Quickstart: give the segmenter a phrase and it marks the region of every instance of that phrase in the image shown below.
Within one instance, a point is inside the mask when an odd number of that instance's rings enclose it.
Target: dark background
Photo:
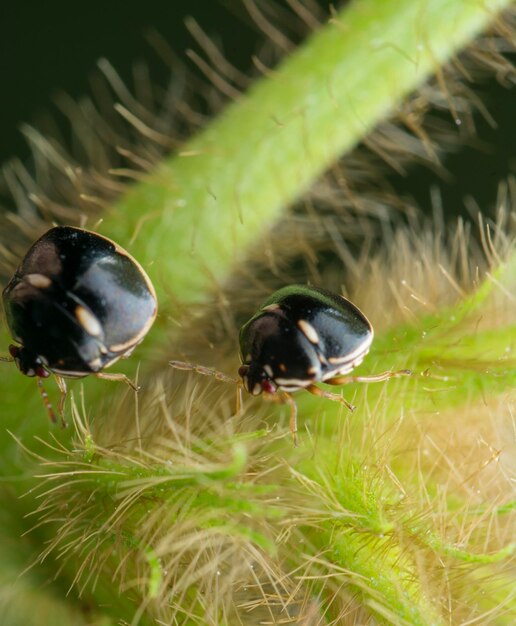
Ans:
[[[250,57],[257,45],[258,34],[246,19],[239,18],[243,13],[240,8],[232,9],[215,0],[170,0],[159,2],[123,2],[94,0],[83,3],[57,1],[51,2],[0,2],[0,75],[2,84],[0,103],[0,162],[15,154],[23,157],[29,153],[17,127],[24,122],[37,123],[39,116],[53,111],[52,97],[60,89],[75,98],[90,91],[89,80],[95,71],[97,60],[103,57],[109,60],[127,84],[131,82],[131,67],[134,61],[144,59],[148,64],[156,81],[165,81],[168,71],[147,42],[144,33],[153,29],[159,32],[182,58],[186,49],[197,45],[183,24],[185,16],[193,15],[208,33],[217,37],[223,42],[226,55],[243,68],[248,67]]]
[[[0,2],[0,163],[14,155],[26,160],[28,149],[19,130],[20,123],[28,122],[37,125],[42,116],[53,112],[53,97],[59,89],[74,97],[90,92],[89,81],[100,57],[107,58],[126,82],[130,83],[132,63],[140,58],[148,62],[153,79],[164,82],[169,72],[146,41],[145,34],[150,28],[158,31],[182,58],[187,48],[197,46],[182,22],[187,14],[194,16],[208,34],[222,42],[226,57],[245,71],[250,65],[250,59],[262,37],[245,12],[241,0],[170,0],[159,2],[124,2],[91,0],[85,3],[57,0],[53,2]],[[469,147],[450,157],[447,164],[452,173],[448,182],[438,181],[445,203],[459,212],[464,196],[471,195],[484,210],[493,206],[499,181],[515,170],[516,150],[516,95],[490,79],[476,91],[484,95],[489,110],[498,125],[495,129],[478,116],[477,122],[479,141],[475,148]],[[428,204],[430,183],[435,182],[435,175],[422,168],[414,168],[409,178],[395,182],[398,189],[413,194],[422,205]]]

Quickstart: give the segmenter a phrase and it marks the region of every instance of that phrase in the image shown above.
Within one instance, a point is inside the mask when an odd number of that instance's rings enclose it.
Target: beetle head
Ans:
[[[34,354],[24,347],[20,347],[13,345],[9,345],[9,352],[20,372],[27,376],[32,377],[36,376],[42,378],[46,378],[50,376],[50,374],[44,367],[40,357]]]
[[[262,367],[253,365],[254,364],[248,365],[245,364],[240,366],[238,373],[242,380],[246,391],[253,395],[258,395],[264,392],[268,394],[274,394],[277,390],[277,386],[271,379]]]

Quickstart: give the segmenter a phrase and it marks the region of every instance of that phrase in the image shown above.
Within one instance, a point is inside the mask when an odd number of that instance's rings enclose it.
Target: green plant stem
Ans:
[[[186,144],[181,152],[168,158],[145,182],[134,186],[105,216],[102,231],[127,246],[148,269],[156,283],[164,316],[178,304],[191,304],[206,301],[215,286],[222,284],[250,250],[282,215],[287,207],[336,159],[360,141],[379,121],[383,120],[397,104],[493,19],[497,12],[511,3],[506,0],[359,0],[351,3],[267,78],[255,84],[249,93],[233,104],[204,131]]]

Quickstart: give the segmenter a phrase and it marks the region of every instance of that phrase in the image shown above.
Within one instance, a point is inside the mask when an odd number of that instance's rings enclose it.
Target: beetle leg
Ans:
[[[44,404],[50,418],[51,422],[56,423],[57,419],[51,403],[49,399],[48,395],[43,385],[42,379],[38,377],[37,382],[38,388],[42,398]]]
[[[284,401],[290,405],[290,419],[289,423],[290,431],[292,435],[293,443],[294,447],[297,447],[297,405],[294,399],[287,393],[283,393]]]
[[[64,428],[67,426],[66,422],[64,418],[64,413],[65,403],[67,395],[67,386],[66,382],[64,378],[56,374],[54,374],[57,384],[61,393],[58,406],[58,412],[60,416],[61,420],[62,427]]]
[[[366,376],[337,376],[324,381],[325,384],[339,385],[343,385],[351,383],[362,383],[379,382],[393,378],[412,375],[412,371],[408,369],[393,371],[387,371],[376,375]]]
[[[8,357],[0,356],[0,362],[13,362],[14,360],[14,358],[12,357]]]
[[[332,400],[340,403],[344,405],[352,412],[354,411],[356,407],[350,403],[344,398],[338,394],[329,392],[321,389],[313,384],[311,384],[303,388],[305,389],[314,395]],[[328,380],[323,382],[328,383]]]
[[[133,389],[137,393],[141,388],[133,382],[129,377],[122,373],[112,373],[98,372],[93,375],[98,378],[106,380],[117,381],[123,382]]]
[[[242,386],[238,380],[236,391],[236,414],[237,416],[241,416],[243,407]]]

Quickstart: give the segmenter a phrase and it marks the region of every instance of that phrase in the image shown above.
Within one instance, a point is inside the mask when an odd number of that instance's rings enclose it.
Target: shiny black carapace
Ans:
[[[340,402],[353,411],[353,406],[340,395],[321,390],[315,383],[342,385],[352,382],[377,382],[392,378],[411,374],[410,370],[390,371],[368,377],[351,377],[345,376],[360,364],[370,349],[374,335],[372,325],[363,313],[346,298],[328,291],[311,286],[291,285],[278,290],[263,303],[253,317],[241,328],[239,337],[241,365],[238,372],[245,390],[254,395],[264,393],[269,400],[289,403],[291,407],[290,429],[296,442],[297,416],[296,405],[289,393],[303,388],[313,394]],[[203,374],[213,375],[222,380],[233,380],[219,372],[199,366],[173,361],[172,366],[181,369],[192,369]]]
[[[60,226],[51,229],[33,244],[3,292],[3,301],[8,325],[13,338],[20,345],[10,345],[9,351],[20,371],[27,376],[47,377],[54,373],[62,392],[60,413],[67,388],[62,377],[81,377],[92,374],[105,378],[122,380],[135,387],[123,374],[106,374],[101,372],[120,358],[126,358],[142,340],[152,325],[157,313],[157,299],[152,283],[139,263],[114,242],[93,232],[69,226]]]
[[[279,389],[289,392],[308,387],[315,382],[325,382],[349,372],[361,363],[373,340],[373,327],[363,313],[353,304],[343,297],[324,290],[308,286],[295,285],[282,288],[265,301],[257,312],[240,330],[240,349],[242,365],[238,371],[248,392],[254,395],[262,393],[274,393]]]

